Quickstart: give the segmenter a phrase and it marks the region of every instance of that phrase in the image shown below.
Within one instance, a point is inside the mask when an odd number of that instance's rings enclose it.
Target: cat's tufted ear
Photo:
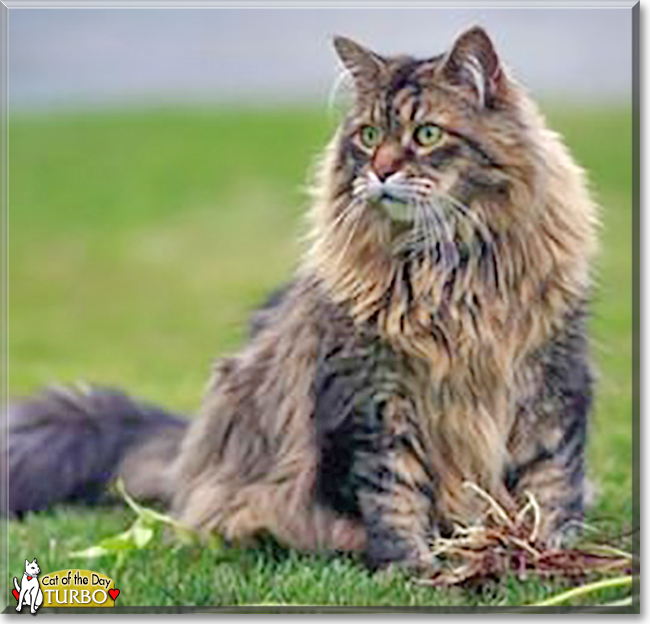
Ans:
[[[367,90],[376,86],[379,81],[380,76],[385,67],[383,59],[378,55],[350,39],[340,36],[333,37],[333,45],[339,57],[354,79],[355,87],[359,90]]]
[[[465,88],[468,92],[481,106],[490,107],[499,96],[503,95],[506,88],[506,79],[493,43],[483,28],[476,26],[464,32],[457,38],[451,50],[447,55],[442,66],[442,73],[445,79],[455,85]]]

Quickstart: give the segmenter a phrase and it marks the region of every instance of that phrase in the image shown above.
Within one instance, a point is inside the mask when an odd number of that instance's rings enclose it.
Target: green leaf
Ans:
[[[153,546],[156,535],[161,535],[161,526],[170,526],[178,543],[185,545],[190,545],[199,541],[199,535],[193,530],[172,518],[166,515],[139,505],[127,492],[121,479],[115,483],[115,488],[122,496],[127,504],[135,513],[137,517],[131,527],[122,533],[102,539],[98,544],[83,551],[75,551],[69,556],[80,557],[98,557]],[[214,535],[208,538],[208,547],[213,550],[220,550],[222,546],[221,537]]]
[[[121,534],[105,538],[99,542],[98,546],[107,551],[113,551],[131,549],[134,547],[134,542],[132,536],[131,530],[129,530]]]
[[[75,558],[98,558],[112,553],[108,550],[101,546],[97,545],[81,551],[74,551],[69,553],[69,556]]]
[[[131,536],[134,543],[137,548],[143,548],[148,545],[154,536],[154,530],[143,523],[143,522],[137,521],[130,529]]]

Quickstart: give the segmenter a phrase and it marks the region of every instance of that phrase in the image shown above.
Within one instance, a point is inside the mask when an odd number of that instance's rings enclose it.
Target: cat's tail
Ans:
[[[133,400],[119,391],[97,387],[81,388],[47,388],[35,397],[10,404],[7,416],[8,452],[2,463],[3,478],[8,473],[8,494],[1,504],[12,514],[20,515],[26,511],[46,509],[55,502],[75,500],[91,503],[105,499],[105,485],[118,477],[124,478],[127,491],[140,499],[168,501],[172,494],[171,467],[186,428],[186,421],[151,405]]]
[[[15,588],[19,593],[20,591],[20,585],[18,584],[17,577],[13,577],[14,584]]]

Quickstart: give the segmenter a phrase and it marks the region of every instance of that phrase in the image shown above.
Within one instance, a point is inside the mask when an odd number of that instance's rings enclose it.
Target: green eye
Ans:
[[[437,126],[433,124],[424,124],[415,129],[414,136],[415,141],[421,146],[426,147],[430,147],[439,142],[442,137],[442,130]]]
[[[365,125],[360,130],[360,138],[363,145],[369,148],[374,147],[380,142],[381,138],[381,133],[380,129],[375,126]]]

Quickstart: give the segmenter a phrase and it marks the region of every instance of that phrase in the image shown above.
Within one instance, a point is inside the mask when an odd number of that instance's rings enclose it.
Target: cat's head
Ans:
[[[509,201],[522,187],[527,188],[537,183],[535,164],[538,157],[526,118],[530,104],[520,88],[508,78],[491,40],[482,28],[474,27],[459,36],[447,53],[421,60],[406,56],[384,57],[346,38],[335,37],[334,46],[354,85],[355,102],[340,129],[333,147],[333,162],[330,189],[339,214],[329,216],[346,221],[345,211],[356,216],[348,220],[348,226],[362,216],[386,243],[396,238],[416,246],[449,246],[456,249],[459,239],[489,238],[488,230],[494,230],[514,219],[525,219],[520,207],[510,212]]]
[[[509,309],[525,310],[542,302],[560,307],[573,298],[582,297],[589,282],[589,263],[596,249],[596,211],[583,176],[558,135],[547,128],[543,117],[524,90],[509,75],[485,30],[474,26],[460,35],[445,53],[424,59],[382,56],[346,38],[336,37],[333,43],[354,89],[354,102],[328,147],[318,171],[310,217],[312,224],[306,261],[336,301],[349,303],[356,319],[376,322],[387,335],[431,336],[432,309],[442,312],[453,307],[472,310],[470,327],[481,310],[502,310],[499,328],[510,324]],[[497,308],[487,303],[499,300]]]
[[[25,570],[28,575],[33,576],[37,576],[41,571],[36,559],[36,558],[31,562],[25,559]]]

